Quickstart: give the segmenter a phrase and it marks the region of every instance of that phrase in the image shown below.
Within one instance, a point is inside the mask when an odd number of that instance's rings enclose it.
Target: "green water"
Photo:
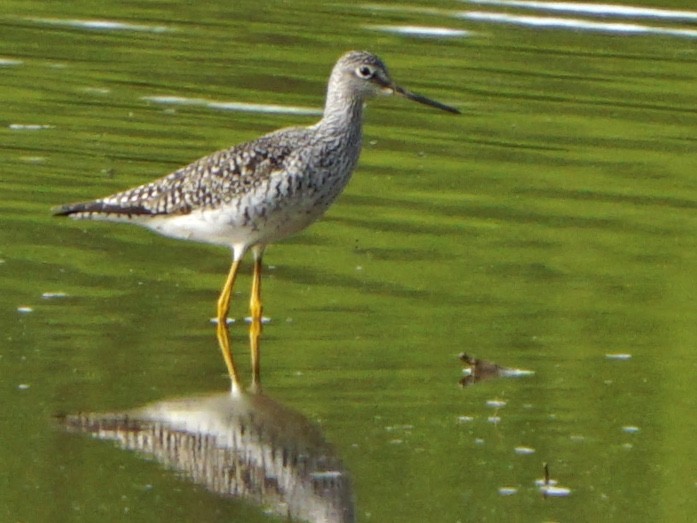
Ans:
[[[367,48],[380,54],[403,85],[463,109],[459,117],[395,99],[374,101],[367,112],[364,150],[355,178],[325,219],[300,235],[267,250],[262,368],[266,393],[318,424],[352,474],[359,522],[544,521],[689,521],[697,510],[696,378],[697,212],[697,42],[695,37],[536,28],[450,16],[463,11],[592,18],[457,2],[429,2],[427,8],[303,2],[9,2],[0,11],[0,521],[270,521],[264,512],[242,501],[218,497],[158,466],[106,443],[62,432],[53,419],[59,413],[125,410],[178,396],[225,391],[227,380],[209,319],[230,261],[226,250],[166,239],[134,227],[52,219],[51,206],[100,196],[153,179],[205,154],[285,125],[313,123],[315,116],[222,110],[202,103],[179,105],[156,103],[146,97],[164,96],[321,109],[326,78],[336,58],[349,48]],[[534,371],[534,376],[494,380],[459,389],[461,351],[510,367]],[[249,371],[245,326],[250,278],[238,279],[232,334],[243,374]],[[375,29],[385,25],[439,26],[472,32],[452,38],[416,38]],[[569,496],[544,498],[534,484],[543,474],[543,461]],[[591,19],[697,31],[695,20]],[[119,28],[88,28],[75,20],[109,20],[131,25]]]

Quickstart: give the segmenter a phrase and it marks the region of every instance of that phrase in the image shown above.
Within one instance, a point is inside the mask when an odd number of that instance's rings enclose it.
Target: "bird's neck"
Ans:
[[[364,104],[362,100],[355,97],[345,96],[340,92],[333,91],[330,89],[327,96],[323,117],[317,125],[325,130],[329,134],[340,134],[353,135],[360,140],[363,115],[363,108]]]

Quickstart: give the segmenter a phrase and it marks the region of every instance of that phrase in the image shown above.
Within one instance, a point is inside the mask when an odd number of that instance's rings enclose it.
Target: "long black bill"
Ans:
[[[459,110],[451,106],[446,105],[440,102],[433,100],[421,95],[409,91],[395,84],[392,88],[395,93],[413,101],[455,114],[462,114]]]

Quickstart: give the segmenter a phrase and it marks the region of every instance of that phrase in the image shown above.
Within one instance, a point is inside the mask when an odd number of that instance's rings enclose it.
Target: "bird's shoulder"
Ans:
[[[273,132],[251,141],[245,142],[216,152],[203,157],[179,169],[163,179],[179,180],[189,178],[199,181],[209,177],[217,177],[233,179],[245,177],[264,178],[275,170],[283,168],[284,162],[307,143],[309,135],[307,128],[297,127],[290,127]]]

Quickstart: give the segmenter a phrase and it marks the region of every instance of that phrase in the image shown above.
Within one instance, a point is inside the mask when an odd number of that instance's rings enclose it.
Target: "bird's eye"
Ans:
[[[370,67],[366,65],[361,65],[363,66],[359,66],[356,70],[357,75],[362,78],[367,79],[371,78],[374,74],[374,70]]]

